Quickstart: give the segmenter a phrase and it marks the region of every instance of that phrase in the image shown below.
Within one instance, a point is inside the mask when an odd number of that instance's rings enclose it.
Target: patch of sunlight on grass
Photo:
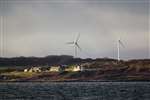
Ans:
[[[8,76],[12,76],[25,77],[30,77],[34,76],[39,75],[39,73],[33,72],[23,72],[13,71],[15,72],[4,73],[2,74]]]

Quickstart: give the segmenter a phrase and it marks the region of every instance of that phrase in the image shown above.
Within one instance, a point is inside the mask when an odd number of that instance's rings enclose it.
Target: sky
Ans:
[[[74,49],[72,45],[65,44],[68,42],[74,41],[78,34],[80,34],[80,37],[78,43],[82,49],[82,51],[78,50],[77,57],[86,58],[101,58],[106,57],[113,58],[117,58],[117,41],[119,37],[125,46],[126,47],[120,47],[120,55],[121,59],[140,59],[149,58],[150,50],[150,45],[149,41],[150,35],[149,28],[149,10],[150,0],[87,0],[0,0],[0,14],[1,18],[0,21],[1,25],[0,30],[0,56],[3,57],[34,56],[41,57],[49,55],[74,55]]]

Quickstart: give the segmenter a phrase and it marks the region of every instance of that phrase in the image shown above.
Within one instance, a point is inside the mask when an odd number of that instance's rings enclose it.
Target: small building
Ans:
[[[83,67],[79,65],[75,65],[71,66],[67,66],[69,67],[65,68],[65,71],[77,72],[78,71],[83,71]]]
[[[24,69],[24,72],[28,72],[28,69]]]
[[[42,72],[41,67],[33,67],[29,69],[24,69],[24,72]]]
[[[60,66],[51,66],[49,70],[51,72],[60,72],[65,70]]]
[[[73,71],[76,71],[74,72],[79,71],[83,71],[83,67],[79,65],[73,67]]]

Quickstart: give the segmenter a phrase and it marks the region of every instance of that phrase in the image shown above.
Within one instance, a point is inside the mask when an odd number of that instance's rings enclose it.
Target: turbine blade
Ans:
[[[74,44],[74,42],[68,42],[65,44]]]
[[[76,38],[75,41],[76,42],[78,42],[80,37],[80,33],[79,33]]]
[[[126,48],[125,47],[122,41],[120,40],[119,39],[119,43],[122,47]]]
[[[77,44],[76,43],[77,48],[81,51],[82,51],[82,48]]]

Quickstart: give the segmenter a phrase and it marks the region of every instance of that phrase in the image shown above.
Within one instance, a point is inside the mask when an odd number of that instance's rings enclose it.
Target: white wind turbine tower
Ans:
[[[74,57],[77,57],[77,52],[79,48],[80,52],[82,50],[78,43],[80,36],[80,34],[78,34],[76,38],[73,40],[75,41],[69,42],[66,43],[74,46]]]
[[[124,48],[125,47],[122,41],[121,42],[120,36],[117,41],[117,58],[119,62],[120,60],[120,46],[122,46]]]

